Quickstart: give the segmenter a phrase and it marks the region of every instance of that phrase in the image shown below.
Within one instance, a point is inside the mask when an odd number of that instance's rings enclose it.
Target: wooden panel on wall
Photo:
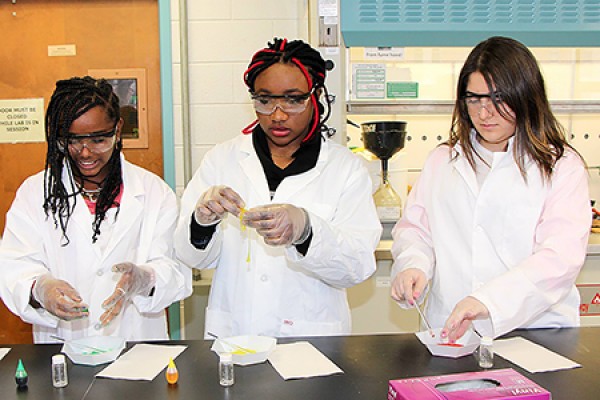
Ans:
[[[163,172],[160,94],[160,65],[158,19],[158,4],[156,0],[19,0],[13,4],[9,1],[0,1],[0,31],[2,35],[2,49],[0,53],[0,99],[44,98],[45,108],[57,80],[84,75],[91,69],[145,68],[147,77],[148,109],[148,149],[127,149],[123,152],[128,160],[162,176]],[[0,144],[0,230],[4,231],[5,215],[13,200],[15,191],[26,177],[44,168],[46,143],[12,144]],[[0,318],[4,321],[0,326],[0,343],[31,342],[30,328],[7,311],[1,303]],[[75,45],[76,54],[72,56],[48,56],[48,46]]]

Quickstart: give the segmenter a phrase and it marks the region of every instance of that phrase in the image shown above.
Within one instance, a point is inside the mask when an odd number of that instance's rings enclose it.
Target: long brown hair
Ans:
[[[476,156],[472,141],[471,131],[474,127],[471,121],[464,99],[469,78],[473,73],[478,72],[482,74],[491,93],[495,91],[501,93],[501,103],[495,96],[491,97],[494,107],[501,116],[514,119],[516,126],[514,138],[513,155],[523,177],[526,181],[526,163],[533,160],[546,180],[550,180],[556,161],[562,157],[566,148],[572,148],[567,142],[564,129],[552,113],[546,92],[545,85],[537,60],[527,47],[513,39],[505,37],[492,37],[480,43],[472,50],[460,71],[453,114],[449,143],[453,147],[460,143],[471,166],[475,169],[474,157]],[[509,116],[504,104],[514,112],[514,116]]]

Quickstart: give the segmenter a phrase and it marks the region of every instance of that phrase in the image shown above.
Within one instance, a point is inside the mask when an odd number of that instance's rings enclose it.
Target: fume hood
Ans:
[[[546,47],[584,47],[600,45],[600,9],[598,0],[342,0],[341,5],[341,33],[347,47],[393,46],[465,46],[470,47],[492,35],[510,36],[529,46]]]

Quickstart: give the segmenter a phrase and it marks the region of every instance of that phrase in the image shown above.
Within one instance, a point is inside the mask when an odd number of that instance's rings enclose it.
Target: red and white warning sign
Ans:
[[[577,287],[580,293],[581,299],[581,303],[579,309],[581,316],[600,316],[600,284],[578,284]]]

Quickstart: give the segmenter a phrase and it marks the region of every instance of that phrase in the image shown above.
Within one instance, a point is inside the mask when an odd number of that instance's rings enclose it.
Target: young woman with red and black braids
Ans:
[[[276,39],[254,55],[244,75],[257,118],[240,136],[216,146],[206,154],[199,169],[186,188],[181,204],[181,214],[176,233],[175,246],[178,257],[189,266],[198,269],[215,268],[205,323],[206,331],[221,336],[256,334],[275,336],[332,335],[351,333],[350,316],[345,289],[366,280],[375,270],[374,252],[380,236],[381,228],[372,199],[369,175],[360,160],[344,147],[330,140],[331,130],[324,124],[329,115],[331,98],[325,86],[326,73],[331,67],[314,48],[299,40]]]
[[[120,336],[128,340],[168,339],[165,307],[191,294],[191,274],[188,268],[183,268],[174,260],[172,241],[178,212],[175,194],[159,177],[126,161],[122,154],[121,130],[124,122],[120,115],[119,100],[107,80],[84,77],[58,81],[46,113],[47,156],[45,170],[27,178],[18,190],[6,220],[6,225],[0,252],[0,294],[8,308],[26,322],[33,324],[34,342],[39,343],[56,341],[55,336],[69,339],[95,335]]]

